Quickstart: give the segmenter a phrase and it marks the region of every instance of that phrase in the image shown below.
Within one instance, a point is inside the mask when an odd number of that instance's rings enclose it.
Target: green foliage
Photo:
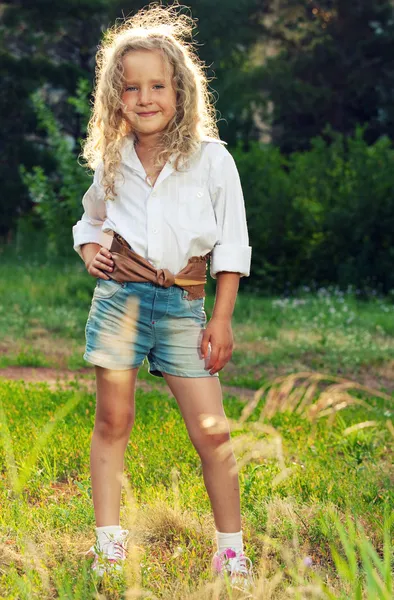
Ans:
[[[90,104],[86,100],[90,92],[90,85],[88,80],[84,79],[79,79],[76,92],[76,96],[72,96],[68,98],[68,103],[73,106],[76,113],[82,117],[81,128],[81,134],[85,135],[87,130],[87,126],[90,115],[91,109]],[[81,143],[81,138],[79,138],[77,142]]]
[[[295,232],[296,224],[301,215],[297,215],[297,211],[292,201],[291,181],[286,170],[287,160],[277,148],[251,143],[249,152],[244,153],[240,144],[233,153],[242,181],[247,211],[249,235],[252,248],[252,285],[257,288],[266,289],[277,283],[286,281],[291,268],[290,262],[294,264],[297,260],[295,255],[298,251],[298,245],[301,240],[291,239]]]
[[[270,102],[267,116],[273,125],[273,140],[287,153],[297,150],[309,148],[310,140],[323,132],[326,124],[347,135],[353,134],[358,123],[368,123],[367,139],[370,144],[384,134],[394,137],[393,89],[394,85],[394,72],[392,66],[392,48],[394,41],[394,22],[393,3],[388,0],[359,0],[353,3],[342,0],[325,0],[302,2],[298,0],[268,0],[265,6],[267,12],[265,41],[272,51],[263,66],[259,88]]]
[[[19,169],[23,181],[29,190],[30,196],[35,205],[34,210],[41,218],[44,224],[48,242],[47,250],[50,255],[58,255],[71,254],[72,246],[72,227],[80,217],[81,211],[81,199],[89,184],[89,178],[86,172],[79,166],[73,147],[73,143],[63,134],[52,112],[45,103],[40,93],[36,91],[32,96],[32,101],[36,111],[40,127],[46,132],[48,143],[56,160],[57,167],[54,173],[47,175],[41,166],[35,166],[29,173],[23,165]],[[69,100],[77,111],[86,118],[87,114],[85,99],[88,83],[82,80],[78,86],[76,97]]]
[[[6,2],[1,4],[0,39],[0,74],[3,84],[0,100],[0,126],[1,148],[4,158],[0,163],[0,236],[11,237],[17,226],[18,216],[29,215],[32,207],[26,188],[20,177],[19,165],[24,164],[29,171],[37,164],[47,174],[56,171],[58,158],[50,154],[51,148],[46,146],[45,138],[37,129],[36,115],[28,96],[35,90],[43,90],[61,130],[76,142],[84,132],[86,113],[74,111],[67,99],[74,91],[80,78],[88,80],[90,92],[94,75],[95,55],[104,31],[125,18],[134,14],[147,3],[143,0],[81,0],[65,3],[58,0],[36,0],[32,2]],[[208,78],[213,79],[221,134],[230,144],[240,137],[245,140],[258,138],[258,132],[254,123],[254,105],[259,99],[254,66],[249,59],[249,53],[261,33],[260,0],[223,0],[216,2],[214,12],[210,1],[198,0],[190,7],[181,5],[180,12],[192,12],[198,23],[195,33],[199,54],[207,66]]]
[[[242,282],[245,288],[276,292],[306,284],[325,285],[335,283],[342,287],[353,285],[360,287],[371,286],[387,292],[394,287],[394,274],[391,267],[394,256],[393,244],[394,218],[393,176],[391,166],[393,155],[392,142],[386,137],[382,137],[369,147],[364,137],[364,129],[359,127],[352,138],[326,128],[324,137],[314,138],[309,151],[293,153],[286,157],[276,147],[250,142],[248,152],[243,151],[241,142],[233,151],[244,188],[251,245],[253,249],[251,278]],[[39,94],[35,93],[32,98],[40,125],[45,131],[57,164],[56,171],[48,176],[39,165],[28,173],[25,167],[21,167],[21,175],[35,205],[35,213],[42,220],[48,240],[47,251],[49,256],[72,255],[72,227],[81,215],[81,199],[89,183],[87,174],[80,166],[72,146],[62,132],[54,116]],[[88,82],[81,80],[75,96],[68,101],[86,122],[89,111],[87,102]]]
[[[257,575],[275,590],[275,597],[288,597],[290,591],[298,590],[298,598],[326,598],[332,600],[390,598],[392,593],[392,499],[377,504],[370,498],[374,488],[390,490],[389,475],[383,482],[381,472],[389,473],[392,440],[383,411],[377,409],[376,452],[363,458],[363,471],[358,473],[343,455],[344,428],[365,418],[358,407],[348,407],[331,422],[323,416],[314,427],[309,421],[289,410],[279,411],[267,422],[278,435],[288,473],[275,483],[280,468],[270,435],[258,433],[256,420],[244,422],[242,429],[232,433],[233,443],[246,433],[257,449],[240,469],[240,486],[246,534],[246,548],[254,563]],[[1,524],[5,537],[4,563],[8,565],[0,577],[0,596],[6,598],[50,599],[55,596],[64,600],[93,598],[95,591],[88,561],[81,560],[81,553],[90,547],[95,525],[89,464],[91,437],[95,419],[95,397],[78,380],[66,388],[50,389],[46,383],[31,384],[2,380],[0,384],[0,465],[3,475],[0,481]],[[122,496],[121,523],[135,523],[147,535],[140,543],[145,554],[140,563],[144,591],[158,590],[156,597],[171,598],[181,579],[188,577],[194,593],[177,593],[176,599],[211,597],[195,590],[206,583],[206,574],[212,552],[213,518],[202,475],[200,460],[190,441],[175,399],[158,390],[148,391],[137,389],[138,416],[125,452],[125,475],[136,502],[134,507]],[[235,425],[245,406],[243,401],[225,394],[223,400],[226,413]],[[40,556],[40,569],[31,570],[32,552]],[[246,456],[243,448],[236,445],[238,463]],[[270,456],[264,456],[263,441],[273,450]],[[128,597],[124,589],[110,598]],[[352,434],[363,439],[366,432],[357,431]],[[169,477],[174,468],[179,480]],[[149,521],[140,518],[148,513]],[[181,552],[173,556],[178,546]]]
[[[62,125],[62,130],[76,140],[81,133],[79,115],[72,115],[72,109],[64,99],[75,90],[79,77],[90,79],[93,74],[91,66],[103,20],[102,14],[109,3],[105,0],[83,0],[66,5],[56,0],[36,0],[32,2],[2,2],[0,26],[0,76],[3,84],[0,96],[0,127],[1,147],[3,158],[0,164],[0,235],[12,235],[16,228],[18,216],[28,215],[32,207],[27,190],[20,177],[19,165],[24,164],[28,170],[39,164],[47,174],[56,168],[56,163],[37,127],[37,119],[29,96],[35,90],[45,90],[48,101]]]
[[[389,391],[393,389],[390,364],[394,359],[394,308],[391,297],[383,297],[372,290],[362,300],[352,287],[343,292],[334,286],[313,291],[305,289],[284,298],[259,296],[242,292],[238,294],[232,321],[235,341],[235,347],[229,367],[221,371],[221,382],[226,385],[257,389],[276,374],[291,373],[295,368],[301,371],[316,370],[343,375],[356,380],[377,381],[375,385]],[[66,260],[46,260],[40,252],[42,243],[36,243],[37,255],[31,251],[14,256],[2,252],[0,264],[0,367],[15,366],[43,366],[73,369],[91,366],[83,360],[84,331],[96,279],[88,274],[82,262],[73,257]],[[211,318],[214,304],[214,294],[208,293],[205,300],[206,317]],[[152,379],[145,368],[140,371],[140,377]]]
[[[350,514],[346,514],[346,528],[332,509],[329,518],[333,520],[334,525],[340,539],[342,555],[334,545],[330,544],[331,551],[339,577],[344,586],[350,586],[349,597],[358,600],[364,598],[371,600],[378,598],[382,600],[390,600],[394,589],[393,584],[393,577],[391,567],[391,533],[394,520],[394,513],[390,511],[388,503],[384,508],[383,537],[383,559],[373,546],[361,523],[357,518],[354,524],[354,519]],[[329,599],[335,600],[336,596],[329,591],[325,584],[323,588]]]
[[[380,138],[373,146],[368,146],[363,137],[363,132],[359,127],[353,137],[346,138],[339,134],[333,134],[333,140],[331,144],[320,139],[313,140],[312,151],[305,154],[299,153],[293,155],[294,173],[293,181],[294,201],[301,204],[303,214],[311,219],[309,226],[313,239],[310,252],[310,274],[318,281],[336,281],[341,285],[353,284],[359,286],[368,283],[381,287],[386,291],[394,287],[393,263],[394,199],[393,189],[394,179],[391,166],[394,154],[391,141],[386,137]]]
[[[310,151],[293,153],[287,159],[274,147],[251,144],[249,152],[245,153],[239,144],[234,153],[244,189],[251,243],[253,250],[251,279],[245,284],[262,290],[266,288],[280,290],[313,282],[324,285],[335,282],[341,286],[354,285],[362,288],[369,284],[386,292],[394,287],[393,259],[394,203],[394,176],[391,166],[394,154],[391,141],[385,136],[369,147],[363,136],[363,129],[359,127],[352,138],[326,129],[326,138],[314,138]]]

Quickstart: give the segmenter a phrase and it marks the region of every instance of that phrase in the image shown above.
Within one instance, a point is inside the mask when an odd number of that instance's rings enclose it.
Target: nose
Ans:
[[[143,106],[148,105],[152,103],[151,98],[151,90],[148,89],[150,88],[140,88],[138,103],[138,104]]]

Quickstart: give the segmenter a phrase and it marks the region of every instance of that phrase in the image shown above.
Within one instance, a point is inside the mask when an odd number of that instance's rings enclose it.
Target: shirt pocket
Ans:
[[[216,230],[216,219],[210,195],[207,187],[201,186],[192,186],[180,194],[178,201],[178,220],[180,228],[188,231],[204,233],[211,230]]]

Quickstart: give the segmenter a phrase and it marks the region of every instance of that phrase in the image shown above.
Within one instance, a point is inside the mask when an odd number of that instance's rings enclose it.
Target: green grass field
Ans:
[[[223,383],[256,389],[276,375],[311,369],[349,377],[387,391],[394,390],[394,312],[393,297],[382,298],[372,293],[360,300],[356,290],[340,291],[334,288],[319,288],[315,294],[305,289],[288,298],[266,298],[242,294],[238,297],[233,319],[235,346],[232,360],[221,374]],[[56,267],[49,266],[36,261],[28,263],[5,260],[1,266],[0,294],[0,366],[64,367],[72,370],[91,366],[83,360],[84,329],[95,281],[84,269],[83,263],[79,260]],[[209,318],[213,305],[213,293],[206,297],[206,311]]]
[[[139,375],[148,384],[136,394],[137,417],[126,453],[121,523],[133,531],[133,542],[125,576],[98,584],[92,578],[84,553],[94,541],[94,520],[89,471],[90,439],[94,423],[95,397],[85,386],[85,379],[93,377],[93,367],[82,359],[85,324],[95,282],[77,261],[55,266],[13,259],[0,264],[0,506],[0,599],[164,598],[205,600],[218,598],[295,599],[313,598],[387,600],[392,598],[393,471],[394,313],[392,300],[370,292],[366,297],[350,289],[344,293],[336,289],[302,290],[287,298],[263,298],[239,293],[233,321],[235,347],[232,360],[219,376],[225,388],[224,401],[240,471],[241,499],[245,548],[259,576],[256,588],[250,595],[239,593],[211,580],[209,566],[214,547],[214,524],[198,457],[190,442],[175,400],[166,393],[165,383],[149,376],[145,365]],[[70,385],[57,387],[8,379],[24,366],[72,371],[76,377]],[[247,404],[242,392],[261,389],[254,397],[254,404]],[[329,376],[351,380],[360,386],[351,388]],[[205,299],[208,318],[213,304],[212,293]],[[312,375],[289,379],[291,373],[315,373],[315,382]],[[326,380],[318,381],[318,373],[325,374]],[[77,378],[82,367],[85,378]]]

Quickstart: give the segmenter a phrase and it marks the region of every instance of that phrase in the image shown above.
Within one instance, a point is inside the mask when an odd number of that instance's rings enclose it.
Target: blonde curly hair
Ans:
[[[165,7],[154,2],[120,24],[107,29],[96,56],[96,82],[93,94],[94,100],[92,112],[87,129],[87,137],[83,144],[82,156],[86,159],[88,168],[96,169],[99,163],[103,162],[103,172],[101,182],[104,188],[106,199],[112,200],[116,197],[115,186],[115,179],[121,160],[121,147],[126,135],[134,134],[130,122],[126,120],[122,111],[122,96],[125,84],[124,69],[122,59],[126,54],[135,50],[160,50],[168,63],[174,68],[172,81],[176,95],[176,111],[162,135],[155,159],[155,166],[160,167],[174,154],[174,169],[179,170],[181,162],[185,162],[199,149],[202,136],[207,135],[219,139],[214,104],[215,98],[208,88],[208,79],[205,73],[205,66],[194,51],[193,42],[186,42],[185,38],[192,38],[192,33],[195,23],[192,17],[178,12],[179,4]]]

